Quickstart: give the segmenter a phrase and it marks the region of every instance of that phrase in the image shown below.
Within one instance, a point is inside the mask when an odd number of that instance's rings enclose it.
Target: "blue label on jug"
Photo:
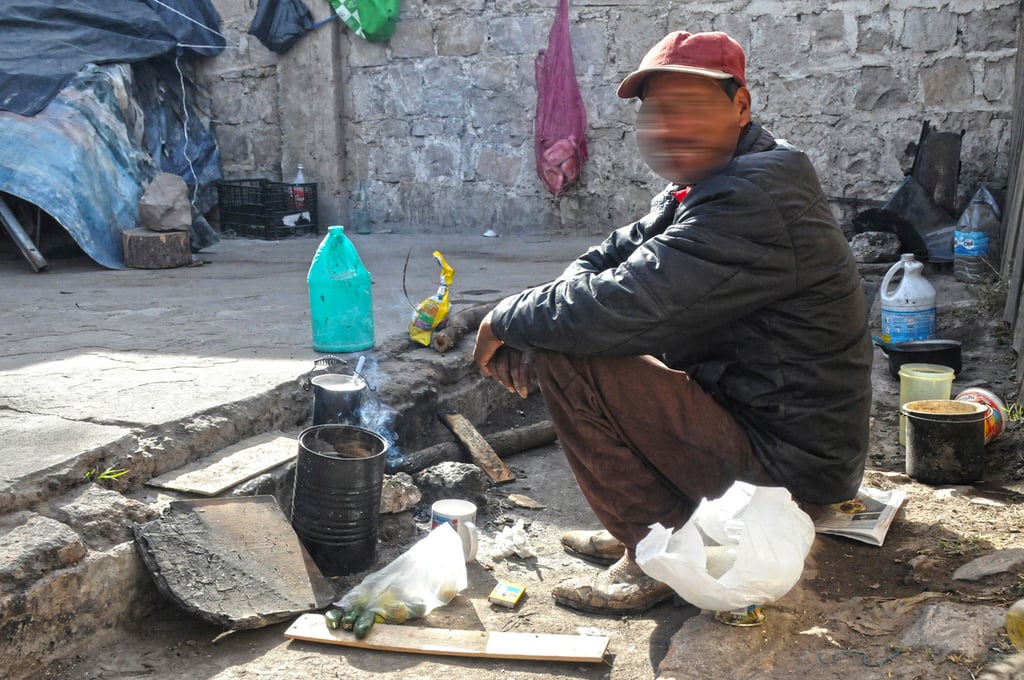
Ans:
[[[910,311],[891,310],[883,309],[881,315],[882,337],[886,342],[895,343],[930,339],[934,337],[936,329],[936,309],[933,307],[925,309]]]
[[[972,232],[954,231],[954,254],[962,256],[987,256],[989,248],[989,238],[987,233],[983,232]]]

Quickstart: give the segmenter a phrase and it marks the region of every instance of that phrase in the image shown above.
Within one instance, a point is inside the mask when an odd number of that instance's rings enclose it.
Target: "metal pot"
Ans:
[[[911,341],[899,343],[887,343],[878,338],[873,338],[876,345],[880,347],[887,356],[890,376],[898,379],[900,366],[907,363],[920,363],[935,364],[952,368],[955,374],[959,374],[962,368],[961,353],[961,345],[960,341],[938,339],[930,340]]]

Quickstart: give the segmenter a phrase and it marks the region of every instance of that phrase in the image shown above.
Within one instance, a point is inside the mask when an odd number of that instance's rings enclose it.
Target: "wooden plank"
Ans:
[[[359,640],[349,631],[328,629],[321,614],[302,614],[285,633],[285,637],[306,641],[386,651],[468,657],[598,663],[603,661],[609,642],[608,636],[590,636],[555,634],[479,631],[418,627],[407,625],[376,624],[365,639]]]
[[[474,462],[496,483],[510,482],[516,479],[514,475],[475,427],[463,416],[457,413],[440,414],[442,420],[466,449]]]
[[[31,265],[35,272],[42,272],[48,268],[48,264],[36,247],[8,206],[5,200],[0,195],[0,221],[6,229],[23,255]]]
[[[297,454],[297,440],[278,431],[258,435],[209,456],[150,480],[147,485],[210,496],[214,496],[255,476],[293,459]]]

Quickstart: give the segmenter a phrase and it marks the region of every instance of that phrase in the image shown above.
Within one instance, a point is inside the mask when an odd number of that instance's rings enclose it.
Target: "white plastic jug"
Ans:
[[[923,276],[923,264],[915,259],[912,253],[901,254],[901,260],[892,266],[884,276],[880,286],[882,339],[886,342],[893,343],[933,339],[936,332],[936,293],[934,287]],[[899,273],[903,273],[894,289],[891,285],[893,279]]]

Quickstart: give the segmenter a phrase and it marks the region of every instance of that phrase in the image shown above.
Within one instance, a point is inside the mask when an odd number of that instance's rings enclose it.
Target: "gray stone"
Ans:
[[[900,38],[903,48],[919,49],[928,52],[942,50],[953,46],[957,38],[957,27],[958,19],[957,15],[949,12],[938,12],[932,9],[916,8],[905,11],[903,30]]]
[[[948,108],[958,110],[966,107],[973,94],[973,80],[968,62],[960,57],[948,57],[936,61],[933,65],[922,68],[920,72],[924,103],[929,106]]]
[[[486,505],[486,493],[489,483],[486,474],[476,465],[449,461],[437,464],[417,474],[414,479],[422,495],[422,502],[427,505],[444,498],[456,498],[473,502],[479,507]]]
[[[971,9],[965,17],[962,29],[964,48],[970,51],[991,51],[1017,48],[1017,29],[1021,16],[1020,4],[1015,0],[1003,0],[1003,6],[995,8],[980,7]]]
[[[406,511],[392,514],[383,514],[379,516],[378,531],[378,536],[380,541],[385,542],[399,542],[414,536],[417,532],[417,528],[412,511]]]
[[[1015,65],[1013,57],[1007,56],[997,61],[985,61],[983,69],[981,94],[987,101],[995,103],[1003,101],[1012,94],[1014,82]]]
[[[891,22],[885,14],[877,13],[876,14],[857,16],[857,40],[856,49],[858,53],[863,54],[878,53],[891,46],[893,39]]]
[[[421,499],[421,493],[415,485],[411,476],[406,473],[398,473],[394,475],[385,475],[383,482],[380,506],[380,512],[384,514],[400,513],[414,507]]]
[[[891,67],[883,66],[881,67],[866,67],[861,70],[860,85],[854,100],[854,104],[857,109],[870,111],[885,108],[891,108],[907,103],[906,85],[898,79]]]
[[[458,21],[446,22],[438,25],[437,34],[437,50],[439,55],[465,57],[478,54],[482,46],[487,29],[487,22],[471,19],[465,19]]]
[[[148,230],[159,232],[188,231],[192,225],[188,188],[181,176],[169,173],[159,173],[148,186],[139,201],[138,207],[141,225]]]
[[[520,156],[508,147],[502,149],[492,148],[482,148],[476,166],[476,175],[478,179],[497,183],[504,186],[514,186],[522,171]]]
[[[852,253],[857,262],[864,263],[891,262],[898,259],[901,251],[900,239],[897,235],[889,232],[863,232],[853,236],[850,243]]]
[[[956,653],[976,663],[986,659],[989,641],[993,631],[999,629],[1004,623],[1005,611],[999,607],[941,602],[927,604],[922,607],[919,618],[903,634],[898,646],[916,649],[928,649],[937,659]]]
[[[1024,549],[1020,548],[998,550],[981,556],[958,568],[953,575],[953,580],[976,581],[991,575],[1005,573],[1016,569],[1024,563]]]
[[[71,528],[55,520],[36,514],[31,514],[24,523],[14,528],[0,538],[0,593],[10,592],[22,584],[35,579],[47,572],[73,565],[83,559],[88,551],[85,543]]]
[[[51,517],[69,526],[79,534],[92,549],[104,549],[132,539],[131,524],[149,521],[157,516],[158,512],[149,506],[93,483],[82,485],[79,489],[56,500],[49,505],[47,512]]]
[[[429,57],[435,55],[434,44],[434,36],[433,32],[434,22],[420,19],[403,19],[397,22],[394,34],[389,42],[392,52],[392,56],[396,58],[418,58]]]

